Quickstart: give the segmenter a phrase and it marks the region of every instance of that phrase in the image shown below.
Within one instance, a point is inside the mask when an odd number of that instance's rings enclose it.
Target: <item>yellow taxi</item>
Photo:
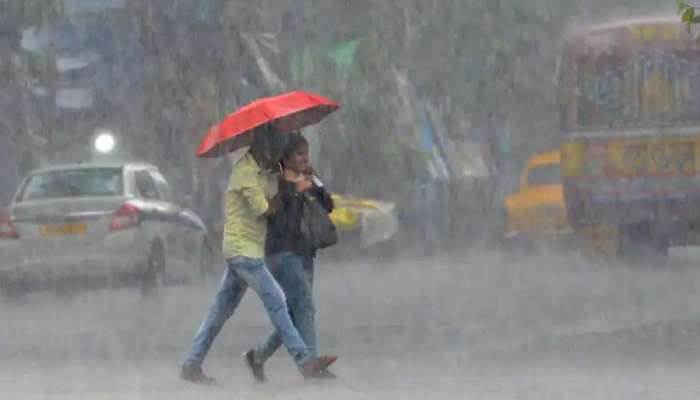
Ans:
[[[504,237],[508,239],[519,237],[534,239],[533,238],[544,236],[553,237],[572,234],[572,230],[568,221],[565,206],[561,181],[560,152],[557,150],[534,155],[527,163],[521,175],[518,190],[505,199],[505,205],[506,219],[504,231]]]

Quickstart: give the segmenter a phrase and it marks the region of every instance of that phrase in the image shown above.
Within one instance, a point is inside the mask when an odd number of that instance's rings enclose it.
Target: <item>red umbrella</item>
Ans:
[[[197,157],[215,157],[228,151],[233,151],[250,144],[252,135],[255,129],[269,122],[279,133],[288,133],[317,123],[327,115],[340,107],[336,102],[318,95],[301,91],[294,91],[288,93],[259,99],[252,102],[229,115],[222,121],[211,128],[196,152]]]

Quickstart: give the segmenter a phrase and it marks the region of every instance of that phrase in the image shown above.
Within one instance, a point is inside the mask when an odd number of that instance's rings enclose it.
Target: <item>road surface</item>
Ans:
[[[304,383],[283,350],[267,363],[268,385],[255,384],[245,368],[240,355],[269,332],[269,324],[255,295],[250,291],[234,318],[225,326],[204,367],[223,384],[207,389],[178,380],[179,367],[195,330],[214,296],[215,284],[166,288],[160,300],[143,303],[136,290],[98,291],[80,294],[68,301],[45,294],[30,295],[20,302],[0,304],[0,399],[26,399],[338,399],[697,399],[700,393],[700,258],[692,251],[676,251],[665,265],[592,266],[570,255],[550,254],[513,257],[479,250],[441,256],[377,258],[349,261],[318,260],[316,294],[320,349],[341,356],[334,369],[340,380]]]

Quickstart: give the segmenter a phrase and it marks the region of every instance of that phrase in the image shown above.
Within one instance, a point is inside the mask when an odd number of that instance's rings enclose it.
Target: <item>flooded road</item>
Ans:
[[[240,357],[270,330],[257,297],[249,294],[232,320],[224,327],[204,367],[223,384],[218,388],[201,388],[178,380],[180,362],[214,295],[215,284],[166,288],[161,299],[143,304],[136,290],[100,291],[81,294],[72,299],[57,299],[47,294],[31,295],[16,303],[0,305],[0,342],[0,398],[45,399],[89,399],[312,398],[337,399],[435,398],[523,399],[562,398],[696,398],[700,391],[697,377],[700,372],[700,256],[688,250],[674,252],[666,265],[594,266],[563,255],[516,257],[476,251],[432,257],[369,258],[351,263],[319,259],[315,286],[321,352],[335,352],[341,357],[334,369],[341,379],[304,384],[285,352],[279,352],[266,366],[270,384],[254,384]]]

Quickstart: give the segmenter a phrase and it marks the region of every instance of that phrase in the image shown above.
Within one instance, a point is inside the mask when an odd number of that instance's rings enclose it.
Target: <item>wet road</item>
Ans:
[[[341,355],[335,370],[341,379],[304,385],[285,353],[279,352],[268,364],[269,385],[256,385],[243,367],[241,353],[256,343],[270,328],[252,292],[219,337],[204,368],[224,383],[218,388],[201,388],[178,381],[179,365],[194,332],[214,296],[215,285],[167,288],[160,300],[142,304],[135,290],[103,291],[82,294],[67,302],[48,295],[33,295],[16,304],[0,305],[0,398],[45,399],[105,399],[298,398],[351,399],[400,398],[557,399],[696,398],[700,393],[700,255],[690,251],[675,252],[666,265],[593,266],[570,257],[550,254],[530,257],[509,257],[498,254],[474,251],[438,257],[375,258],[352,262],[320,261],[317,268],[316,295],[321,349]]]

